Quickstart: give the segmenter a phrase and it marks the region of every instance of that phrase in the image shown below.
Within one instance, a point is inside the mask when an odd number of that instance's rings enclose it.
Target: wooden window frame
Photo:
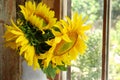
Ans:
[[[110,29],[109,31],[111,24],[111,0],[102,0],[104,1],[104,5],[103,18],[103,36],[102,40],[103,38],[102,43],[102,73],[101,80],[108,80],[108,76],[109,66],[108,68],[109,62],[109,35]]]
[[[0,16],[1,14],[0,19],[0,63],[1,61],[0,66],[0,80],[20,80],[20,67],[19,63],[20,59],[18,55],[19,54],[16,54],[14,50],[7,48],[5,48],[4,41],[3,37],[5,29],[3,26],[5,25],[3,24],[10,24],[9,20],[11,17],[14,21],[16,18],[16,0],[1,0],[2,3],[0,5]]]

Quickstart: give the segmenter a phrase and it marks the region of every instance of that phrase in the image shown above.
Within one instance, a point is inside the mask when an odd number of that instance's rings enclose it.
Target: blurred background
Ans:
[[[79,56],[76,61],[72,62],[73,63],[71,69],[72,74],[71,75],[71,79],[74,80],[101,80],[101,76],[102,72],[101,73],[102,65],[102,38],[103,20],[103,7],[104,1],[102,0],[71,0],[72,2],[72,13],[74,12],[78,12],[84,16],[88,15],[88,19],[87,23],[91,23],[93,25],[91,31],[88,32],[89,40],[87,42],[88,48],[86,52],[83,56]],[[120,0],[111,0],[111,5],[110,3],[111,9],[111,14],[110,33],[109,42],[110,40],[109,49],[109,65],[108,63],[109,69],[109,76],[108,74],[109,80],[120,80],[120,46],[120,4]]]

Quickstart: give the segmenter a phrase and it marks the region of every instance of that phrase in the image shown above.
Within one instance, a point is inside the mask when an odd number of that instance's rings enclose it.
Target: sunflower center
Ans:
[[[68,53],[70,49],[71,50],[74,46],[76,42],[78,37],[77,33],[69,33],[69,36],[72,42],[67,42],[63,40],[58,44],[57,44],[54,54],[55,56],[59,56],[65,54],[67,51]]]

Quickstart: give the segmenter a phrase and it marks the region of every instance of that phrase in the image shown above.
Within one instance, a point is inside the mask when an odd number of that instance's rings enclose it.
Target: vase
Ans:
[[[33,70],[33,68],[27,65],[26,61],[23,61],[22,64],[22,77],[21,75],[22,80],[50,80],[52,79],[47,79],[46,75],[41,71],[43,70],[38,69],[40,70]]]

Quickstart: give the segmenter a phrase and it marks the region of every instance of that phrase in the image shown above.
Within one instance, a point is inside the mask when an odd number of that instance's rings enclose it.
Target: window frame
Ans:
[[[108,76],[109,66],[108,67],[109,63],[109,36],[110,32],[111,20],[111,0],[104,0],[104,6],[103,19],[103,33],[102,37],[103,35],[102,46],[102,73],[101,80],[108,80]]]

